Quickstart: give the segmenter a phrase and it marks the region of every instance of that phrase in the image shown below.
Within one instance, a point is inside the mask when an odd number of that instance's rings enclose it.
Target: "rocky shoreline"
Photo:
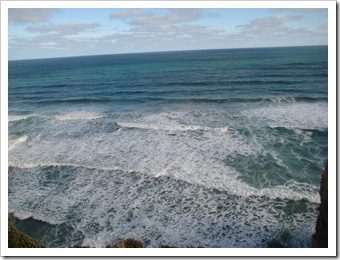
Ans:
[[[10,216],[8,219],[8,247],[11,248],[45,248],[47,247],[43,244],[25,234],[14,227],[12,223],[12,219]],[[140,241],[132,239],[126,239],[119,242],[111,245],[107,245],[106,248],[142,248],[144,247],[142,243]],[[77,246],[70,247],[73,248],[86,248],[79,245],[75,245]]]
[[[25,234],[17,229],[13,226],[11,217],[9,217],[8,220],[8,247],[11,248],[45,248],[47,247],[43,244]],[[107,245],[105,248],[144,248],[144,246],[142,242],[134,239],[132,238],[127,238],[129,239],[122,240],[116,243]],[[76,245],[71,247],[69,248],[89,248],[80,245]],[[164,246],[159,247],[162,248],[177,248],[173,246],[168,246],[166,245]],[[199,247],[197,248],[201,248],[203,247]]]

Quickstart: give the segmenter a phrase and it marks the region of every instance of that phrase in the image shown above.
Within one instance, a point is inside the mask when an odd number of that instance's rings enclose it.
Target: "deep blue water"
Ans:
[[[318,190],[328,148],[328,89],[327,46],[299,47],[213,50],[110,55],[18,61],[9,61],[9,87],[8,92],[9,114],[9,212],[19,219],[14,223],[21,229],[52,247],[67,247],[77,244],[99,247],[130,237],[141,240],[147,247],[158,247],[162,245],[219,247],[310,247],[320,200]]]

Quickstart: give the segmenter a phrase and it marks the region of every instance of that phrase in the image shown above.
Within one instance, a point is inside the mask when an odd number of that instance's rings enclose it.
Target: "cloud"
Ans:
[[[270,11],[268,12],[278,12],[287,11],[300,12],[311,13],[323,11],[328,9],[324,8],[273,8],[268,10]]]
[[[236,26],[239,30],[235,33],[229,35],[228,38],[230,42],[242,44],[244,47],[283,46],[315,45],[324,44],[327,42],[327,32],[320,30],[318,32],[309,30],[302,27],[301,28],[291,27],[286,24],[287,23],[301,20],[301,16],[283,15],[279,15],[277,16],[267,17],[250,21],[249,23]]]
[[[318,30],[328,30],[328,24],[321,24],[318,28]]]
[[[28,8],[24,9],[16,8],[10,8],[9,10],[8,8],[9,16],[9,22],[22,23],[30,23],[43,22],[47,22],[53,14],[60,12],[60,10],[58,9],[44,8]]]
[[[18,37],[9,39],[9,56],[13,59],[23,58],[27,59],[34,58],[52,57],[73,56],[79,56],[93,54],[98,54],[98,47],[101,47],[101,44],[92,39],[85,40],[71,37],[65,37],[56,33],[48,34],[38,35],[31,38],[22,37]],[[95,52],[93,51],[93,47],[96,47]]]
[[[135,46],[136,49],[149,48],[149,51],[156,50],[161,50],[165,48],[170,49],[176,49],[205,48],[204,43],[208,44],[211,49],[216,42],[212,39],[225,39],[226,35],[225,31],[191,23],[192,22],[215,14],[199,9],[166,9],[164,13],[142,9],[125,9],[111,14],[109,19],[123,19],[131,27],[124,31],[104,37],[100,40],[103,44],[105,43],[112,44],[112,42],[125,46]]]
[[[224,37],[227,35],[224,30],[215,29],[204,26],[192,24],[180,24],[176,25],[164,25],[160,26],[156,25],[152,25],[141,27],[135,27],[129,30],[131,35],[135,35],[141,37],[151,37],[155,39],[162,38],[162,39],[171,37],[173,40],[186,38],[187,39],[202,39],[200,40],[211,38],[218,38],[222,36]]]
[[[202,13],[197,10],[189,9],[171,9],[169,14],[161,16],[155,15],[144,17],[137,19],[133,22],[133,24],[138,25],[153,25],[176,24],[196,20],[202,17]]]
[[[128,52],[128,48],[138,49],[141,51],[152,51],[176,49],[207,48],[204,44],[208,44],[210,49],[216,44],[216,39],[225,39],[226,35],[225,31],[191,23],[192,22],[215,14],[199,9],[167,9],[162,13],[153,10],[137,9],[125,9],[111,14],[109,19],[122,19],[131,27],[119,33],[108,35],[99,40],[104,45],[111,45],[115,44],[121,48],[125,48]]]
[[[87,30],[97,28],[101,26],[100,24],[96,23],[87,24],[75,23],[71,23],[69,24],[45,24],[33,25],[26,28],[26,30],[31,32],[46,33],[56,32],[65,35],[74,35]]]
[[[128,19],[130,25],[159,25],[176,24],[180,23],[193,21],[198,19],[204,17],[204,15],[202,11],[195,9],[169,9],[168,14],[162,15],[156,15],[150,12],[137,9],[132,9],[130,10],[124,10],[110,15],[110,19],[114,19],[119,18]]]
[[[33,57],[75,56],[100,54],[174,50],[252,47],[325,44],[327,40],[327,24],[319,23],[319,30],[310,31],[304,28],[296,28],[297,22],[294,28],[289,26],[290,22],[302,20],[302,16],[281,14],[274,16],[251,20],[235,27],[235,32],[229,32],[224,29],[214,27],[194,22],[211,14],[206,10],[192,9],[169,9],[158,12],[148,9],[126,9],[111,14],[109,18],[122,20],[129,25],[118,30],[105,31],[105,27],[97,23],[71,23],[67,24],[44,22],[26,25],[26,30],[32,33],[30,37],[14,35],[9,38],[9,54],[11,59],[19,57],[31,58],[31,52]]]
[[[92,36],[88,35],[84,36],[80,34],[73,37],[59,33],[64,30],[64,26],[50,25],[48,28],[42,25],[33,28],[40,32],[44,32],[48,30],[53,33],[44,33],[27,38],[25,37],[14,37],[9,39],[9,43],[11,58],[15,58],[18,55],[29,55],[29,53],[39,53],[39,55],[51,57],[56,56],[72,56],[96,54],[122,53],[133,52],[156,51],[176,50],[185,49],[202,49],[218,47],[223,48],[227,35],[224,30],[215,29],[205,26],[190,24],[177,24],[173,25],[159,25],[135,26],[124,32],[111,33],[110,35],[98,36]],[[52,31],[53,27],[56,30]],[[27,51],[24,54],[23,50]]]
[[[125,10],[124,10],[114,13],[109,16],[110,19],[125,18],[132,18],[150,15],[152,13],[146,11],[142,9],[127,9]]]
[[[255,35],[266,35],[279,34],[284,32],[285,33],[294,29],[292,29],[284,25],[284,22],[300,20],[301,16],[279,15],[279,16],[263,18],[259,19],[252,20],[250,23],[243,25],[239,25],[235,27],[240,28],[242,34]]]

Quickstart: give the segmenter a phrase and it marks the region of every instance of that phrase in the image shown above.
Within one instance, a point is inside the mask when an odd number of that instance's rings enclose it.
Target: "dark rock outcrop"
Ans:
[[[326,164],[325,170],[322,176],[321,184],[320,187],[320,191],[321,203],[319,209],[319,213],[317,221],[316,226],[315,234],[313,236],[312,247],[315,248],[327,248],[328,246],[328,165]]]
[[[8,247],[11,248],[42,248],[46,247],[46,246],[42,244],[18,230],[12,225],[12,220],[9,216],[8,221]]]
[[[109,245],[105,247],[107,248],[142,248],[144,247],[142,243],[142,242],[139,241],[131,238],[128,239],[120,241],[117,243],[113,245]]]

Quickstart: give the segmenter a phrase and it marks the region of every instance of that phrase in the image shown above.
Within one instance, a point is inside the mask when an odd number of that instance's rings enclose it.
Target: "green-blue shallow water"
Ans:
[[[18,227],[52,247],[66,247],[78,244],[94,247],[101,247],[124,238],[132,237],[141,240],[148,247],[158,247],[162,245],[220,247],[310,247],[319,203],[319,185],[328,150],[328,89],[327,46],[215,50],[113,55],[18,61],[9,61],[9,212],[21,219],[15,223]]]

